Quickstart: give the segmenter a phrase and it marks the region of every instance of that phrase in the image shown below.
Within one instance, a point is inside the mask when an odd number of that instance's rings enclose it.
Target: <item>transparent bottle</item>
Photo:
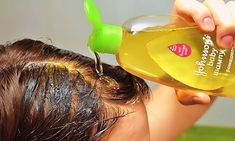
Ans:
[[[224,96],[231,97],[235,97],[235,76],[234,51],[233,49],[227,50],[219,48],[215,41],[215,33],[204,33],[195,25],[190,25],[181,18],[174,16],[145,16],[134,18],[128,21],[121,27],[103,24],[96,7],[92,0],[86,0],[85,5],[86,12],[90,20],[95,27],[89,41],[89,45],[93,51],[104,53],[116,54],[117,60],[121,66],[127,71],[142,78],[153,81],[179,89],[183,89],[189,91],[202,91],[210,95]],[[92,13],[96,13],[95,19],[93,18]]]

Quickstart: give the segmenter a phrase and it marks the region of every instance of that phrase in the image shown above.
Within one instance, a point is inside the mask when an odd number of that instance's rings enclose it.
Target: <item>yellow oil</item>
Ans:
[[[94,52],[95,58],[95,69],[97,73],[100,77],[103,76],[103,67],[99,54],[96,52]]]
[[[119,63],[123,68],[131,73],[140,77],[179,89],[186,89],[190,91],[203,91],[210,95],[217,95],[231,97],[235,97],[235,65],[233,60],[234,56],[234,50],[221,50],[216,44],[214,34],[208,34],[200,32],[196,27],[180,28],[176,28],[172,26],[156,27],[152,27],[140,32],[130,32],[124,29],[123,38],[123,43],[117,55],[117,59]],[[189,46],[191,50],[191,54],[185,57],[179,56],[169,49],[169,47],[177,44],[181,44]],[[208,44],[211,40],[214,44]],[[208,36],[210,40],[205,40]]]

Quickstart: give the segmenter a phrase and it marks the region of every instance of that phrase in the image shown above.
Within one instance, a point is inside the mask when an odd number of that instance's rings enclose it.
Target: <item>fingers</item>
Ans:
[[[235,1],[229,1],[226,5],[227,7],[230,11],[233,17],[234,21],[233,26],[235,25]],[[233,36],[234,40],[233,41],[233,47],[235,50],[235,33],[234,31]],[[234,28],[234,30],[235,30],[235,29]]]
[[[191,105],[200,104],[204,105],[212,103],[211,102],[211,98],[207,95],[203,93],[192,93],[185,91],[181,90],[177,90],[176,93],[178,99],[181,104],[186,105]]]
[[[196,24],[200,26],[200,27],[203,31],[208,32],[212,31],[215,29],[215,25],[213,21],[211,12],[209,10],[206,6],[199,2],[195,0],[176,0],[174,7],[174,13],[178,15],[189,21],[191,20],[196,23]]]
[[[175,14],[176,14],[182,17],[188,21],[192,21],[196,23],[203,31],[208,32],[214,31],[214,30],[216,26],[216,40],[219,47],[226,48],[235,48],[235,1],[230,1],[226,4],[223,0],[207,0],[203,3],[201,3],[195,0],[177,0],[175,1],[174,10]]]
[[[206,0],[204,3],[208,8],[211,12],[214,20],[215,25],[217,26],[216,33],[216,39],[219,46],[225,48],[229,48],[234,47],[235,37],[235,18],[231,11],[235,8],[233,4],[233,3],[228,4],[228,5],[222,0]]]

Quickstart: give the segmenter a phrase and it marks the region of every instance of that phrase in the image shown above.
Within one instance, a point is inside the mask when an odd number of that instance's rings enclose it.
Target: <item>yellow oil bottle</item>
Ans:
[[[179,89],[184,89],[190,91],[202,91],[210,95],[224,96],[231,97],[235,97],[235,74],[234,51],[233,49],[227,50],[221,49],[216,45],[214,33],[204,33],[198,29],[198,27],[194,25],[188,25],[183,19],[175,22],[174,18],[180,19],[179,17],[161,16],[145,16],[134,18],[128,21],[121,27],[111,25],[103,24],[97,8],[92,0],[86,0],[85,3],[86,14],[94,27],[93,33],[90,37],[88,46],[95,52],[116,54],[118,63],[127,71],[142,78],[153,81]]]

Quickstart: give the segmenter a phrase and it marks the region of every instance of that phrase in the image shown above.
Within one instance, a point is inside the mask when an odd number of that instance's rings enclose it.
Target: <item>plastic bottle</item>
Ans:
[[[96,52],[114,54],[116,55],[118,63],[127,71],[142,78],[153,81],[179,89],[183,89],[189,91],[202,91],[210,95],[231,97],[235,97],[235,69],[234,50],[225,50],[218,47],[215,41],[215,33],[204,33],[195,25],[188,25],[183,19],[179,22],[179,17],[169,16],[144,16],[135,18],[128,21],[121,27],[105,24],[103,24],[98,10],[93,0],[85,0],[85,10],[88,17],[94,28],[92,35],[90,37],[88,44],[91,49]],[[176,23],[174,18],[178,19]]]

